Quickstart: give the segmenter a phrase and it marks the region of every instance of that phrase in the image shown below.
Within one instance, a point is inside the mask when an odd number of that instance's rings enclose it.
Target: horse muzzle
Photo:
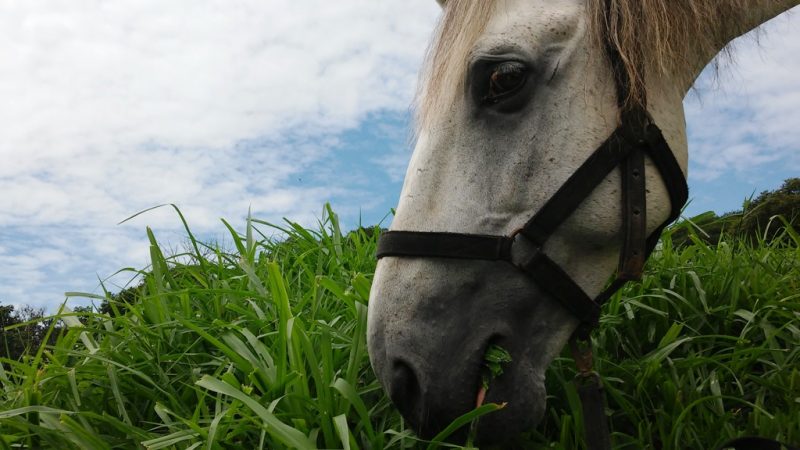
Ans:
[[[478,427],[478,441],[484,443],[501,442],[535,426],[543,414],[545,399],[543,380],[546,364],[537,347],[526,345],[531,334],[531,316],[542,310],[528,299],[510,297],[534,289],[526,278],[504,263],[460,261],[401,260],[388,258],[380,262],[373,284],[369,310],[368,343],[371,362],[376,374],[395,405],[420,437],[430,439],[450,424],[453,420],[475,408],[484,370],[484,356],[489,344],[499,344],[511,353],[513,361],[504,367],[504,373],[490,383],[485,402],[506,403],[505,408],[481,418]],[[463,443],[468,426],[450,439]]]

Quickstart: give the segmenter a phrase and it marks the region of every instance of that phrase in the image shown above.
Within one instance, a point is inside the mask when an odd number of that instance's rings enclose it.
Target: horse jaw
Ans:
[[[618,117],[613,80],[603,51],[588,39],[582,0],[527,1],[507,0],[504,13],[495,15],[474,47],[471,55],[511,53],[542,72],[527,106],[512,116],[479,113],[467,94],[456,100],[455,105],[422,131],[409,166],[392,229],[506,235],[524,224],[616,127]],[[377,266],[370,300],[368,339],[370,358],[376,373],[398,408],[420,434],[429,438],[456,417],[474,408],[484,353],[489,343],[498,343],[511,353],[513,361],[489,389],[486,401],[509,403],[505,409],[480,420],[479,437],[485,442],[500,441],[532,428],[543,416],[545,405],[544,373],[578,324],[562,305],[542,292],[527,276],[503,262],[465,261],[430,258],[383,258]],[[545,250],[589,295],[595,297],[614,270],[621,241],[619,173],[615,170],[581,205],[546,244]],[[687,159],[680,90],[665,83],[654,87],[650,99],[651,111],[683,165]],[[667,193],[652,162],[647,161],[648,227],[651,231],[667,217],[670,205]]]

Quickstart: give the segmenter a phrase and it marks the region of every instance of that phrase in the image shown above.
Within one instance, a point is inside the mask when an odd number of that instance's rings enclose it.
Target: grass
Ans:
[[[141,273],[143,284],[136,303],[111,303],[115,316],[64,312],[58,317],[67,327],[49,329],[58,335],[55,345],[40,348],[22,361],[1,360],[0,375],[0,448],[108,449],[113,448],[182,449],[330,448],[363,449],[435,448],[439,444],[417,441],[386,397],[370,369],[365,343],[366,314],[378,229],[342,232],[330,208],[318,229],[309,230],[291,222],[278,227],[252,218],[241,233],[226,222],[235,251],[199,243],[186,225],[189,252],[167,256],[149,229],[151,266]],[[751,245],[737,240],[710,246],[695,238],[693,244],[673,250],[667,230],[661,249],[650,259],[643,283],[629,285],[607,305],[600,329],[594,334],[598,368],[605,384],[615,448],[707,449],[741,434],[760,435],[800,444],[800,238],[789,228],[779,238]],[[565,352],[547,372],[549,413],[540,427],[514,441],[522,448],[582,449],[580,406],[572,383],[574,365]],[[486,405],[458,422],[463,425],[498,406]],[[266,237],[277,229],[285,235],[280,241]]]

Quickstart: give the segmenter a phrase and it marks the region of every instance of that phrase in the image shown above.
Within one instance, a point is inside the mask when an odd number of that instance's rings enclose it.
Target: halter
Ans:
[[[378,242],[377,257],[428,257],[475,260],[504,261],[524,272],[542,289],[568,309],[582,323],[574,336],[586,340],[590,331],[598,325],[601,305],[628,281],[640,280],[645,261],[654,249],[664,227],[676,219],[689,196],[685,177],[671,149],[646,109],[646,99],[629,106],[627,100],[632,82],[624,68],[621,56],[611,42],[606,41],[606,51],[612,64],[620,112],[620,125],[592,154],[525,225],[510,235],[504,236],[447,232],[389,231],[382,234]],[[618,165],[622,173],[622,193],[623,241],[615,280],[593,300],[544,250],[546,242],[556,230]],[[646,229],[645,154],[651,158],[668,189],[671,206],[669,218],[647,237]]]

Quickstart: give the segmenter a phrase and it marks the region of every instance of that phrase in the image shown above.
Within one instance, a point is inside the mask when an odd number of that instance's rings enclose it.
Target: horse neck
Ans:
[[[717,27],[705,31],[716,38],[717,47],[701,50],[689,60],[694,62],[685,66],[686,74],[678,74],[679,78],[684,81],[680,85],[683,95],[687,93],[702,70],[733,40],[749,32],[782,13],[800,4],[800,0],[748,0],[743,7],[745,13],[736,17],[728,16],[721,20],[713,23]],[[725,7],[722,3],[719,7]]]

